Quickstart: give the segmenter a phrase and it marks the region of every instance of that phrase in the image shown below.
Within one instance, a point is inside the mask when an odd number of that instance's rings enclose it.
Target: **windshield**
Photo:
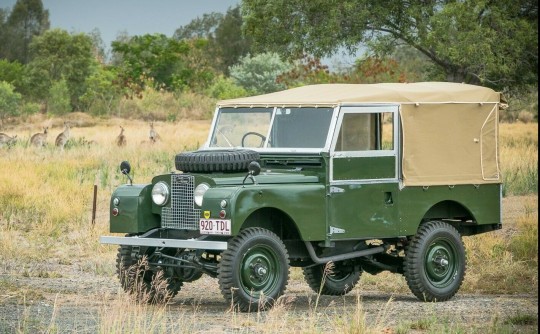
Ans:
[[[317,108],[311,107],[301,108],[223,108],[219,110],[213,132],[210,141],[210,147],[237,147],[260,148],[323,148],[325,145],[333,112],[333,108]]]

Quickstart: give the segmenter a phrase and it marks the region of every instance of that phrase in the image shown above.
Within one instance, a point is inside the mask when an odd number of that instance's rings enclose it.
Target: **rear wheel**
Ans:
[[[139,251],[131,246],[121,245],[118,250],[117,259],[117,273],[122,286],[124,290],[135,297],[138,302],[149,303],[166,303],[178,293],[182,286],[183,282],[175,278],[164,270],[160,269],[154,271],[150,269],[146,257],[149,250]],[[141,255],[140,259],[138,255]]]
[[[465,249],[459,232],[451,225],[442,221],[432,221],[421,225],[417,233],[411,240],[406,249],[406,254],[404,264],[404,275],[410,289],[420,300],[429,302],[449,300],[457,293],[464,279],[466,264]]]
[[[326,264],[324,264],[303,268],[304,278],[313,291],[322,295],[331,295],[335,296],[344,295],[351,291],[359,281],[362,272],[360,269],[356,270],[350,270],[338,262],[333,268]]]
[[[221,260],[218,266],[218,274],[220,289],[226,300],[243,312],[248,312],[268,309],[283,293],[288,282],[289,270],[288,253],[283,243],[276,234],[268,230],[260,228],[247,228],[241,232],[229,242],[228,249],[221,254]]]

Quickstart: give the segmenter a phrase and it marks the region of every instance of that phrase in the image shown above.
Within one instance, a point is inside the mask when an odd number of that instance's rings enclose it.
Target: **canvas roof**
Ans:
[[[329,84],[309,85],[268,94],[218,101],[218,107],[253,106],[333,106],[348,103],[446,103],[487,103],[491,102],[496,103],[503,102],[501,94],[489,88],[467,84],[443,82],[420,82],[416,83],[389,83],[367,84]]]

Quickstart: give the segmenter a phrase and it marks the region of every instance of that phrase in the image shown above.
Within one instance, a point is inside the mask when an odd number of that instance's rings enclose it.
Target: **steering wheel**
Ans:
[[[266,141],[266,137],[263,135],[257,132],[246,132],[242,137],[241,141],[242,147],[245,147],[244,140],[245,142],[245,138],[251,135],[256,136],[261,138],[261,142],[259,146],[260,147],[262,147],[263,146],[265,141]]]

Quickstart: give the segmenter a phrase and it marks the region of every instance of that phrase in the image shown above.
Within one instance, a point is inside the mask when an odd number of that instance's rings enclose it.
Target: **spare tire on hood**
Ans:
[[[258,152],[246,149],[232,149],[230,150],[208,150],[184,152],[177,154],[175,158],[175,166],[177,170],[185,172],[235,172],[248,171],[249,162],[261,160]]]

